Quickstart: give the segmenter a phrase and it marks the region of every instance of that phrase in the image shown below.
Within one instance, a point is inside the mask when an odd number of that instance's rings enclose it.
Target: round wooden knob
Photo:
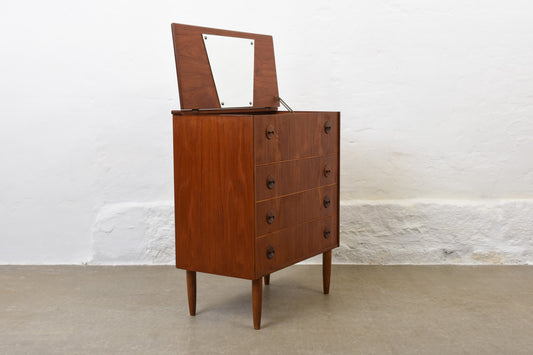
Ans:
[[[330,198],[331,197],[327,196],[325,198],[324,196],[323,204],[325,208],[328,208],[330,206],[331,202]]]
[[[275,255],[275,251],[274,247],[270,245],[270,246],[267,247],[266,253],[267,259],[272,259]]]
[[[326,178],[330,176],[332,171],[330,167],[327,164],[324,168],[323,173],[324,177],[326,177]]]
[[[273,189],[275,185],[275,180],[273,176],[271,175],[270,174],[267,178],[266,185],[267,183],[267,188],[269,189]]]
[[[323,233],[323,237],[326,239],[330,238],[331,232],[330,228],[326,226],[324,229]]]
[[[266,136],[269,140],[273,138],[275,134],[275,131],[273,126],[272,125],[268,125],[266,131]]]
[[[266,219],[268,224],[270,224],[274,223],[275,217],[275,215],[273,211],[271,210],[269,210],[267,214],[267,215]]]
[[[324,131],[327,135],[331,130],[332,126],[330,122],[328,121],[326,121],[324,125]]]

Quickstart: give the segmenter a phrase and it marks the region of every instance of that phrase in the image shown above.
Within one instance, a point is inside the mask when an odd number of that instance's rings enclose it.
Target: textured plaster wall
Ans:
[[[341,202],[341,247],[334,250],[335,263],[388,264],[517,264],[531,263],[533,259],[532,217],[533,203],[529,200],[436,200],[409,199],[405,200],[354,200]],[[102,264],[174,264],[173,222],[173,203],[164,201],[151,203],[124,203],[104,207],[99,212],[93,227],[94,253],[91,263]],[[321,263],[321,257],[309,259],[306,263]]]
[[[171,110],[179,107],[169,23],[178,22],[274,35],[280,95],[296,109],[342,111],[341,156],[341,247],[335,251],[335,262],[410,264],[414,263],[517,264],[533,262],[533,55],[533,3],[526,1],[335,1],[270,1],[267,7],[263,2],[223,1],[95,1],[82,3],[62,0],[41,1],[5,1],[0,12],[0,126],[0,264],[113,263],[173,263],[173,212]]]

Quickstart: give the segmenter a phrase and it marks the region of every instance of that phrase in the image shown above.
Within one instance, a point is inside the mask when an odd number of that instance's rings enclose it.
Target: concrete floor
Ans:
[[[262,330],[253,330],[251,306],[251,281],[202,274],[198,274],[198,305],[196,318],[188,315],[184,271],[165,266],[99,267],[65,266],[0,266],[0,354],[76,354],[80,353],[177,354],[427,354],[531,354],[533,350],[533,266],[460,267],[450,266],[333,266],[330,296],[321,293],[321,266],[292,266],[271,276],[271,285],[264,287]]]

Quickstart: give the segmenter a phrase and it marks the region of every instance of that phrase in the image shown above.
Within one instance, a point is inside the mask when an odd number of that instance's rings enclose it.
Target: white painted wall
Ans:
[[[342,110],[342,247],[336,251],[336,262],[375,263],[533,263],[533,250],[533,3],[524,0],[492,1],[296,1],[101,1],[80,2],[61,0],[39,1],[3,0],[0,12],[0,263],[173,263],[171,109],[179,108],[170,27],[171,21],[274,35],[280,95],[296,109]]]

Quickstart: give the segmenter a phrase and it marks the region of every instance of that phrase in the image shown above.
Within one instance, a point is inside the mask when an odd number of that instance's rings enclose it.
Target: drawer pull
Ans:
[[[328,121],[326,121],[324,125],[324,131],[327,135],[330,132],[332,127],[330,122]]]
[[[326,178],[330,176],[331,172],[331,169],[327,164],[324,168],[324,169],[323,173]]]
[[[273,138],[275,133],[274,127],[272,125],[268,125],[266,131],[266,136],[268,140],[269,138],[269,140]]]
[[[266,219],[268,224],[272,224],[273,223],[275,219],[275,215],[273,211],[271,210],[269,211],[268,211]]]
[[[330,228],[326,226],[324,229],[323,234],[324,238],[327,239],[330,237],[331,233],[331,232]]]
[[[331,202],[331,201],[329,196],[326,196],[323,201],[323,204],[325,208],[328,208],[330,206]]]
[[[273,246],[269,245],[267,248],[266,253],[267,259],[272,259],[275,255],[275,250]]]
[[[267,179],[267,183],[266,184],[268,189],[273,189],[275,184],[275,180],[273,176],[272,175],[268,175]]]

